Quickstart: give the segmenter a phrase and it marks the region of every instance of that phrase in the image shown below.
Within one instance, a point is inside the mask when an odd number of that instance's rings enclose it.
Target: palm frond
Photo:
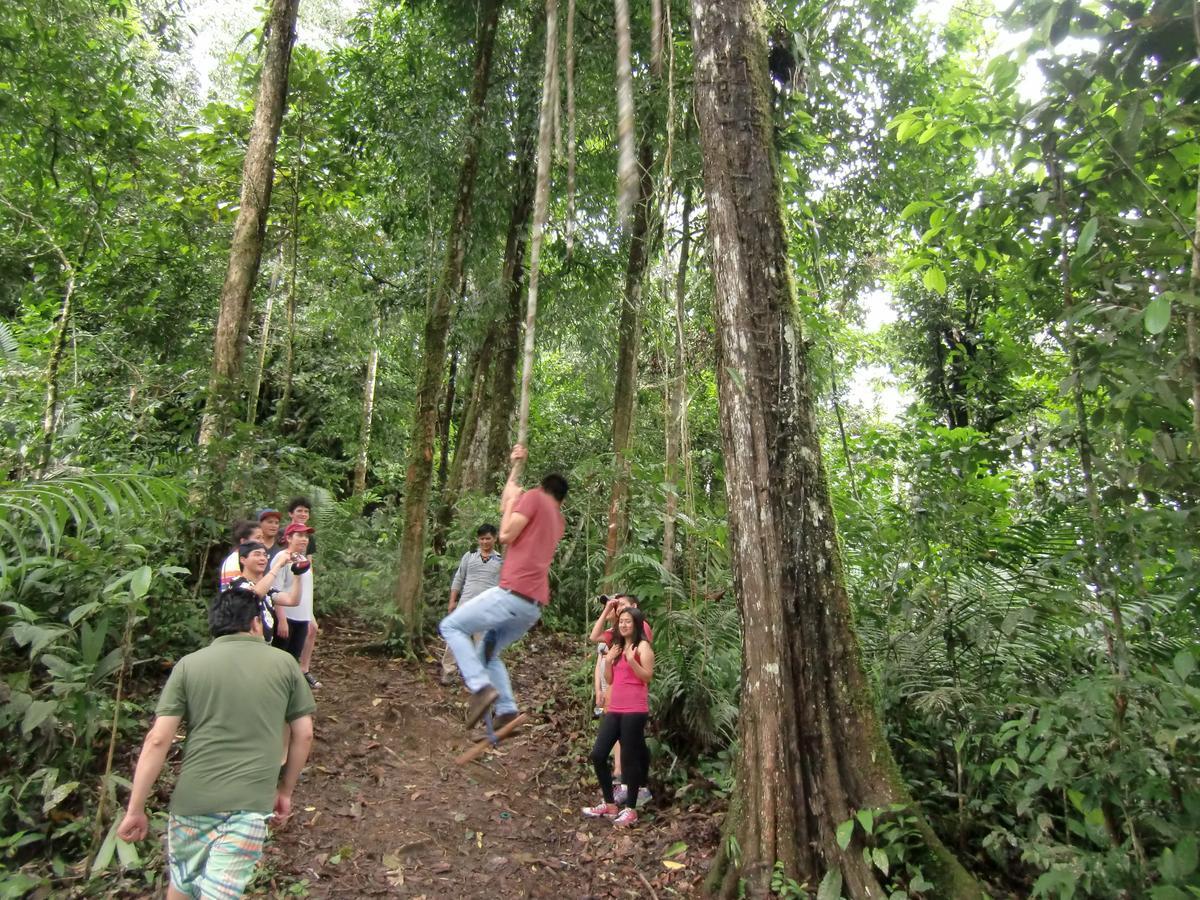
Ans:
[[[53,477],[41,480],[11,484],[0,483],[0,576],[11,576],[11,569],[25,569],[34,556],[54,556],[67,537],[84,538],[126,518],[161,514],[169,509],[177,508],[184,498],[184,490],[175,482],[149,475],[88,473]]]
[[[18,342],[11,328],[4,322],[0,320],[0,358],[8,360],[15,360],[18,352]]]

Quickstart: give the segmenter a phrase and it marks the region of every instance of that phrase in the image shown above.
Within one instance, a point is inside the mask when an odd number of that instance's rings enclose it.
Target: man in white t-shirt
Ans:
[[[275,586],[280,591],[289,591],[298,579],[300,583],[299,603],[283,610],[288,622],[288,634],[284,637],[276,636],[272,645],[286,650],[300,662],[313,613],[312,566],[306,554],[310,535],[315,531],[311,526],[294,522],[286,527],[284,534],[286,549],[280,553],[289,557],[291,562],[280,569],[276,577]]]

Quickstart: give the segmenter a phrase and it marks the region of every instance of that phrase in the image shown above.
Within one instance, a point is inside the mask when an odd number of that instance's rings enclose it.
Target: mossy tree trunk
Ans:
[[[452,306],[461,285],[475,184],[482,141],[483,114],[491,72],[493,51],[502,0],[484,0],[479,9],[480,22],[466,132],[453,213],[447,235],[445,262],[427,312],[422,341],[422,366],[418,381],[405,482],[404,520],[394,598],[411,636],[419,635],[422,616],[422,591],[427,515],[432,486],[434,444],[446,365],[446,353]]]
[[[886,897],[880,871],[864,860],[858,840],[841,849],[835,829],[860,811],[910,802],[877,721],[854,634],[820,448],[804,346],[797,321],[774,157],[766,62],[765,7],[761,0],[692,0],[696,112],[702,151],[718,342],[718,381],[734,583],[744,628],[737,799],[726,821],[725,839],[710,876],[710,885],[720,896],[736,896],[741,880],[751,896],[767,896],[776,863],[792,878],[815,886],[833,868],[840,871],[844,893],[853,898]],[[926,876],[944,880],[938,897],[982,897],[973,881],[925,828],[932,855]]]

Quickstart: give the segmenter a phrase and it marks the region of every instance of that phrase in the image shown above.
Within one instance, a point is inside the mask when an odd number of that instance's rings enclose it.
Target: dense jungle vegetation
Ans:
[[[722,796],[734,785],[743,646],[729,537],[710,241],[693,95],[692,6],[681,0],[631,4],[632,81],[617,79],[613,3],[562,0],[550,67],[543,0],[303,0],[261,236],[241,318],[220,338],[250,133],[269,49],[268,10],[187,0],[34,0],[0,5],[0,735],[0,897],[142,863],[111,829],[127,785],[119,776],[169,662],[205,642],[205,612],[232,520],[301,492],[314,498],[323,572],[317,615],[368,620],[392,653],[420,658],[433,643],[445,585],[477,522],[492,517],[510,443],[534,222],[538,106],[553,88],[550,196],[538,263],[537,351],[529,416],[530,472],[565,471],[572,484],[546,625],[584,634],[603,590],[636,592],[659,629],[653,705],[659,770],[701,773]],[[854,621],[876,709],[904,783],[941,841],[994,896],[1186,899],[1200,896],[1200,526],[1200,4],[1192,0],[1017,0],[1006,9],[978,0],[781,0],[766,7],[774,146],[795,296]],[[903,814],[881,827],[866,809],[837,830],[840,845],[858,842],[892,897],[938,897],[914,860],[923,836]]]

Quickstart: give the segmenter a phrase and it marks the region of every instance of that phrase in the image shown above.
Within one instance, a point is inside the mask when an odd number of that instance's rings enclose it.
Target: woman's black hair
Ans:
[[[622,610],[618,616],[616,626],[613,630],[613,643],[620,645],[623,652],[625,644],[624,636],[620,634],[620,629],[619,625],[621,616],[628,614],[632,617],[634,626],[632,638],[632,643],[635,648],[641,641],[645,640],[644,621],[644,614],[637,606],[630,606]]]

